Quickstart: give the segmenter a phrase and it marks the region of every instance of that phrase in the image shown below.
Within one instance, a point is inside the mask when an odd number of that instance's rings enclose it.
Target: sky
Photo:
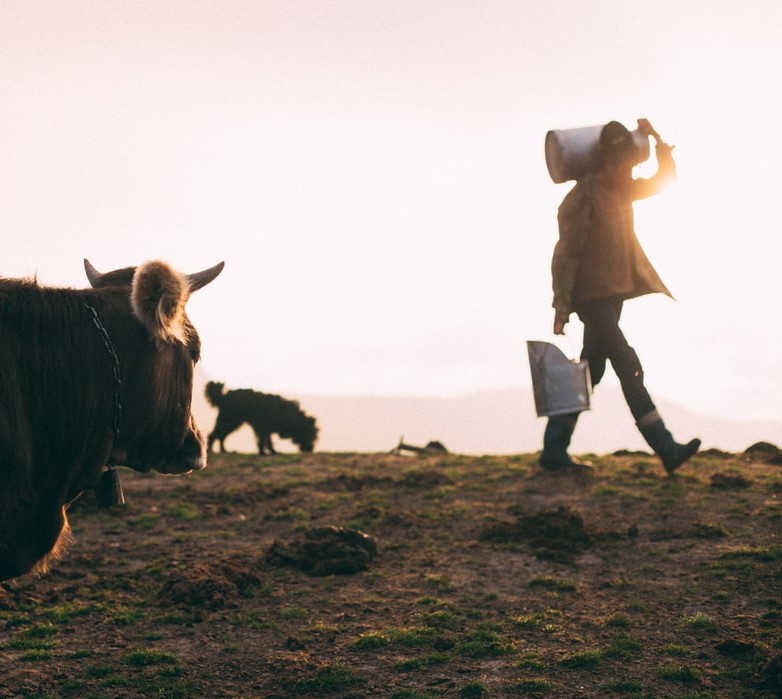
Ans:
[[[782,3],[777,0],[660,0],[656,1],[488,0],[182,0],[4,0],[0,5],[0,233],[3,243],[0,276],[37,278],[43,284],[84,287],[83,257],[102,271],[162,258],[187,273],[226,261],[224,274],[192,298],[188,310],[203,339],[203,371],[226,384],[285,394],[445,396],[530,385],[525,340],[552,340],[550,257],[557,238],[556,209],[573,183],[553,184],[546,170],[543,147],[546,131],[647,117],[675,150],[679,176],[662,194],[636,205],[637,237],[677,300],[652,296],[627,302],[621,327],[641,357],[651,394],[705,415],[743,420],[782,420],[782,324],[778,321],[781,223],[777,173],[782,159],[780,96]],[[580,349],[580,323],[573,321],[561,346],[573,356]]]

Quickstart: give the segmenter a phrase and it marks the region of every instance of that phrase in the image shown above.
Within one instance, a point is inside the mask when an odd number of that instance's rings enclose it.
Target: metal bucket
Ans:
[[[548,171],[552,180],[556,183],[577,179],[587,172],[595,170],[600,165],[599,138],[604,125],[598,125],[571,129],[548,131],[545,138],[545,155]],[[638,157],[636,164],[646,161],[650,156],[649,138],[637,129],[630,132],[638,151]]]
[[[539,417],[560,415],[584,411],[590,409],[591,380],[588,361],[571,360],[554,344],[542,341],[527,341],[528,352],[536,411]]]

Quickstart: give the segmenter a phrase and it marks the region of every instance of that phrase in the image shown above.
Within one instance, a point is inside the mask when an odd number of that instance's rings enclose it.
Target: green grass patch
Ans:
[[[3,646],[11,650],[20,651],[19,660],[35,662],[46,660],[50,657],[50,652],[56,644],[53,638],[57,633],[57,628],[49,624],[34,625]]]
[[[444,610],[438,610],[424,615],[422,619],[423,624],[428,627],[433,628],[451,630],[457,630],[461,628],[463,623],[462,617],[450,611]]]
[[[440,632],[428,627],[419,626],[417,627],[391,627],[387,629],[369,632],[362,634],[347,647],[353,650],[373,650],[387,647],[408,648],[422,648],[443,645],[443,638]],[[444,645],[454,645],[451,641]]]
[[[269,618],[269,610],[262,608],[239,613],[229,619],[229,623],[238,628],[260,631],[270,629],[274,630],[279,628],[279,623],[275,620]],[[175,625],[185,625],[191,622],[189,615],[179,616],[173,616]]]
[[[509,695],[532,696],[538,696],[551,693],[554,688],[553,682],[546,678],[538,677],[532,678],[520,678],[505,684],[504,689]]]
[[[460,689],[459,696],[462,699],[476,699],[487,696],[489,692],[488,688],[482,682],[472,682],[465,685]]]
[[[602,497],[618,495],[622,491],[617,486],[609,485],[601,485],[593,488],[591,491],[592,494],[598,497]]]
[[[536,629],[541,627],[546,621],[546,614],[537,612],[527,614],[518,616],[512,619],[512,623],[520,628],[529,629]]]
[[[390,646],[392,642],[391,635],[385,632],[367,632],[359,636],[356,640],[351,643],[348,647],[354,650],[373,650]]]
[[[197,506],[191,502],[179,498],[178,500],[166,508],[166,512],[167,516],[184,521],[191,521],[201,518],[202,514]]]
[[[38,662],[48,660],[50,657],[49,649],[39,648],[35,648],[26,651],[20,654],[19,658],[23,661]]]
[[[556,626],[550,620],[561,616],[560,612],[550,608],[540,612],[533,612],[515,617],[511,619],[512,625],[525,629],[539,629],[546,632],[551,632],[556,630]]]
[[[669,663],[658,668],[656,674],[660,679],[689,685],[698,684],[700,681],[700,674],[695,668],[678,663]]]
[[[412,627],[392,630],[391,635],[392,644],[408,648],[418,648],[425,647],[431,644],[438,636],[437,632],[432,629],[424,627]]]
[[[761,562],[773,562],[782,560],[782,545],[759,545],[757,546],[750,546],[734,549],[723,553],[720,557],[721,560],[743,559]]]
[[[109,676],[113,671],[112,667],[104,666],[89,666],[85,669],[85,673],[87,677],[97,679],[101,679]]]
[[[629,617],[625,615],[620,613],[616,613],[607,618],[604,623],[606,627],[613,628],[620,628],[625,629],[630,627],[632,623]]]
[[[74,619],[88,616],[92,614],[105,612],[107,606],[100,602],[87,603],[79,602],[71,602],[55,606],[36,612],[42,617],[54,624],[64,624],[69,622]]]
[[[144,531],[153,530],[157,523],[161,521],[161,515],[154,513],[143,513],[126,520],[126,526],[130,529]]]
[[[449,656],[442,654],[430,654],[423,656],[414,658],[410,658],[399,661],[395,666],[402,671],[407,672],[425,669],[434,666],[447,664],[450,660]]]
[[[43,639],[50,638],[56,635],[58,631],[56,627],[49,623],[43,624],[35,625],[26,630],[22,635],[27,638],[32,639]]]
[[[55,643],[53,640],[46,638],[17,638],[6,644],[6,647],[11,650],[24,651],[47,651],[55,647]]]
[[[626,634],[623,634],[618,637],[609,645],[603,649],[602,653],[603,657],[607,658],[618,659],[629,657],[643,648],[643,643],[638,639]]]
[[[662,648],[664,653],[672,657],[679,657],[677,658],[687,657],[692,655],[692,650],[688,647],[676,644],[668,644]]]
[[[140,648],[125,655],[123,660],[126,664],[137,667],[160,665],[178,665],[179,661],[177,657],[171,654],[147,648]]]
[[[144,619],[147,617],[147,611],[140,609],[136,609],[125,607],[121,607],[107,620],[113,625],[123,627],[131,626],[135,623]]]
[[[288,620],[304,620],[308,618],[309,614],[306,610],[300,607],[288,607],[281,610],[280,614],[281,618]]]
[[[297,685],[300,691],[328,693],[335,693],[347,690],[354,687],[363,685],[367,682],[361,675],[348,666],[338,663],[320,666],[308,677],[300,681]]]
[[[456,651],[464,656],[475,659],[505,656],[513,652],[514,648],[512,641],[491,630],[486,629],[482,630],[478,630],[470,634],[465,638],[457,642],[456,647]]]
[[[644,600],[637,600],[628,604],[627,607],[628,611],[639,613],[647,613],[649,610],[649,605],[648,601]]]
[[[585,650],[564,656],[560,661],[560,666],[568,668],[592,668],[596,667],[601,663],[602,655],[601,651],[591,650]]]
[[[753,560],[745,558],[730,558],[728,559],[722,559],[711,563],[709,567],[711,574],[715,577],[730,580],[735,580],[738,575],[748,576],[754,573],[757,568],[757,563]]]
[[[450,628],[433,628],[429,626],[409,627],[383,629],[362,634],[347,646],[353,651],[370,651],[392,647],[401,649],[430,648],[439,651],[453,648],[460,655],[474,659],[505,656],[514,651],[514,643],[494,628],[477,628],[459,636]]]
[[[81,659],[93,657],[94,653],[93,649],[78,649],[80,650],[73,651],[70,655],[71,658],[76,659]]]
[[[523,669],[528,671],[541,672],[547,668],[547,664],[542,660],[537,652],[533,651],[527,651],[529,652],[522,653],[518,661],[513,666],[519,669]]]
[[[622,694],[642,696],[643,692],[643,685],[639,682],[631,680],[619,680],[614,682],[608,683],[602,686],[605,690],[616,694]]]
[[[423,606],[435,607],[440,606],[448,606],[449,603],[438,598],[426,595],[416,600],[416,603]]]
[[[528,583],[528,587],[533,588],[538,588],[558,592],[575,592],[577,589],[577,584],[571,580],[548,577],[534,577]]]
[[[699,613],[684,618],[681,625],[687,630],[694,632],[702,632],[713,633],[718,630],[718,625],[714,618],[706,614]]]
[[[287,508],[266,514],[264,518],[267,521],[275,521],[288,522],[305,521],[309,519],[309,513],[302,508]]]
[[[425,576],[426,583],[432,587],[442,592],[453,592],[455,588],[450,579],[444,575],[435,575],[431,574]]]

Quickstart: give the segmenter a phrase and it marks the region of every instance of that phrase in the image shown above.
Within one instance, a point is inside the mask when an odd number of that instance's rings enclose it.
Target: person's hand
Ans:
[[[555,317],[553,328],[554,335],[564,335],[565,333],[564,331],[566,322],[559,318]]]
[[[653,127],[648,119],[643,118],[639,118],[637,121],[639,130],[646,136],[652,136],[655,140],[657,144],[663,143],[659,134]]]

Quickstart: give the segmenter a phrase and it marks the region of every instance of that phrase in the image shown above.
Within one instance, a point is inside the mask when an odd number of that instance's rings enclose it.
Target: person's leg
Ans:
[[[585,304],[578,313],[584,325],[584,345],[581,357],[589,361],[593,387],[597,385],[604,375],[607,358],[611,363],[619,379],[624,396],[633,416],[636,420],[656,408],[644,385],[643,369],[635,351],[628,343],[619,326],[623,302],[615,300],[601,300]]]
[[[610,360],[620,382],[624,396],[639,430],[649,445],[661,459],[666,470],[670,474],[694,454],[700,446],[700,440],[695,439],[685,444],[677,443],[665,426],[645,386],[643,369],[637,354],[627,341],[618,325],[622,308],[622,301],[596,301],[585,305],[578,313],[584,324],[584,350],[581,357],[590,360],[590,369],[594,360],[597,368],[597,379],[593,378],[593,385],[597,384],[604,374],[606,357]]]
[[[591,463],[577,460],[570,456],[567,451],[579,414],[579,412],[564,415],[552,416],[548,420],[544,434],[544,445],[539,461],[541,467],[547,470],[587,470],[591,468]]]
[[[539,462],[542,467],[548,470],[575,469],[581,470],[591,467],[591,463],[579,461],[570,456],[567,451],[580,413],[576,412],[569,414],[549,417],[544,433],[543,446]],[[605,371],[607,356],[603,339],[605,333],[600,329],[603,324],[611,325],[613,313],[609,312],[607,321],[601,319],[602,313],[598,310],[583,315],[581,310],[578,314],[584,324],[584,338],[581,359],[588,359],[592,386],[598,384]]]
[[[684,445],[676,442],[658,412],[654,410],[641,417],[636,423],[637,427],[648,444],[660,458],[666,471],[670,475],[696,453],[700,447],[701,443],[700,439],[694,438]]]

